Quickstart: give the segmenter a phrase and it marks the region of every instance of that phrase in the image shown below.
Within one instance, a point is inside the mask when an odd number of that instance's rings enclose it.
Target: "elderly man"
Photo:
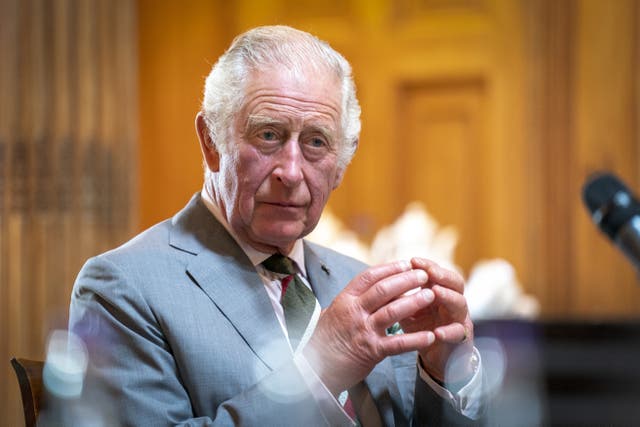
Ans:
[[[350,426],[359,423],[366,426],[434,425],[471,422],[480,412],[481,370],[463,290],[462,278],[426,259],[404,260],[371,267],[302,239],[315,227],[332,190],[339,185],[357,146],[360,128],[358,104],[349,64],[341,55],[310,34],[287,27],[258,27],[238,37],[215,65],[206,81],[203,108],[196,118],[196,129],[205,165],[204,188],[173,218],[154,226],[121,247],[88,261],[78,276],[71,300],[70,329],[85,339],[92,359],[84,396],[126,425]],[[391,335],[388,329],[398,323],[405,332]]]

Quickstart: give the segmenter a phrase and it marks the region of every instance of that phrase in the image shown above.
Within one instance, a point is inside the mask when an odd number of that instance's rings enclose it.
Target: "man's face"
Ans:
[[[329,73],[307,71],[296,77],[287,71],[272,67],[254,73],[247,84],[244,102],[229,132],[228,150],[221,155],[216,187],[220,199],[222,210],[235,233],[254,248],[268,252],[277,249],[286,254],[297,239],[309,233],[316,225],[331,192],[340,182],[343,172],[337,168],[337,153],[342,140],[340,123],[341,109],[339,80]]]

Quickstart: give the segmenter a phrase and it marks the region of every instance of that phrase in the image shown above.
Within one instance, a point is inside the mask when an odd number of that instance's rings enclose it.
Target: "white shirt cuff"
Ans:
[[[474,374],[469,382],[455,394],[438,384],[422,367],[420,361],[417,362],[420,376],[434,391],[446,401],[450,403],[458,412],[467,417],[473,419],[478,419],[482,413],[483,405],[482,374],[482,367],[480,354],[474,346],[473,355],[477,360]]]

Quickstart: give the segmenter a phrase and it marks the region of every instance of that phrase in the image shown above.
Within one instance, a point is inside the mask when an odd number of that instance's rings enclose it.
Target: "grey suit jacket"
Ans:
[[[120,424],[140,426],[186,425],[195,426],[305,426],[328,425],[299,374],[262,282],[248,258],[224,228],[210,213],[196,194],[185,208],[172,218],[149,229],[119,248],[91,259],[82,268],[74,286],[70,309],[69,329],[85,339],[90,355],[90,367],[83,396],[85,406]],[[372,396],[377,410],[385,425],[396,426],[450,423],[446,417],[465,423],[417,377],[415,353],[384,360],[352,392],[355,397],[366,391]],[[308,278],[321,305],[326,307],[350,279],[365,268],[364,264],[325,248],[305,242],[305,255]]]

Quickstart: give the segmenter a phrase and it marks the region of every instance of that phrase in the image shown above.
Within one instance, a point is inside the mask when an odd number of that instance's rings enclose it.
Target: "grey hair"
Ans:
[[[244,87],[251,72],[272,65],[281,65],[296,75],[312,67],[312,69],[333,72],[341,82],[342,101],[341,122],[343,140],[339,144],[337,163],[339,168],[344,170],[353,157],[357,147],[361,127],[360,116],[361,110],[356,96],[351,67],[347,60],[327,43],[308,33],[286,26],[265,26],[252,29],[236,37],[226,52],[219,58],[206,79],[202,109],[211,139],[220,152],[228,152],[228,135],[232,125],[233,118],[241,108],[244,100]]]

